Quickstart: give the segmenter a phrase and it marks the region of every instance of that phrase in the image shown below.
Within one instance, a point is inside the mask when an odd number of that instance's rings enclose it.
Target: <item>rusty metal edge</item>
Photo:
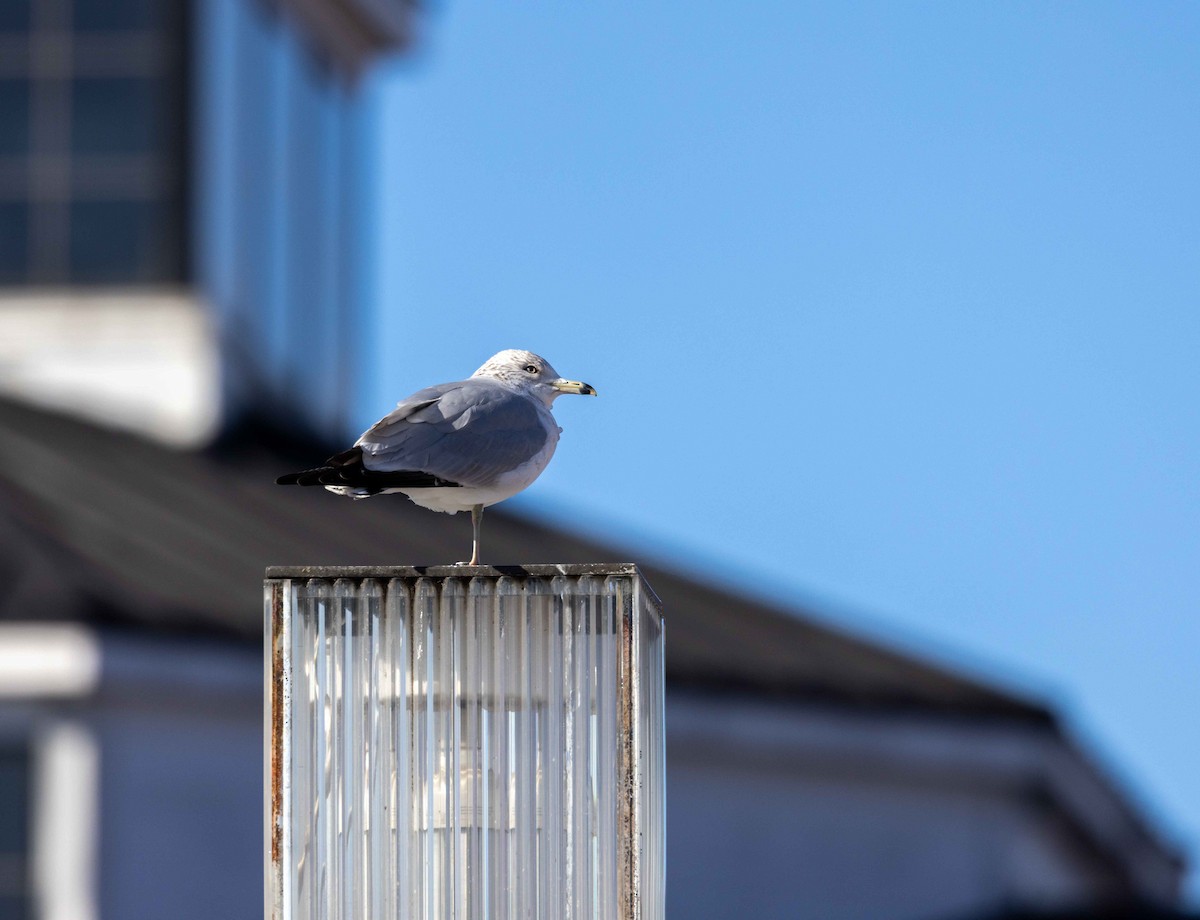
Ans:
[[[641,791],[646,793],[646,802],[640,796],[638,801],[649,805],[652,814],[642,814],[639,826],[640,862],[638,868],[641,891],[651,890],[654,901],[648,904],[639,899],[640,920],[662,920],[665,916],[666,812],[665,687],[665,617],[662,603],[644,579],[638,576],[634,601],[634,615],[639,631],[635,665],[638,676],[639,709],[650,705],[647,695],[652,695],[654,709],[648,722],[652,735],[639,739]],[[656,688],[649,692],[641,681],[647,661],[642,660],[646,637],[641,634],[644,623],[642,614],[647,609],[656,618],[659,635],[659,652],[649,660],[654,673],[647,675]],[[650,822],[656,826],[661,851],[653,864],[646,862],[645,831]],[[652,746],[657,750],[658,769],[655,786],[649,787],[647,759]],[[658,873],[657,883],[650,890],[646,877],[647,873]]]
[[[427,578],[518,577],[551,578],[557,576],[577,577],[586,575],[601,576],[634,576],[645,582],[636,563],[622,562],[617,563],[492,565],[474,566],[439,565],[429,566],[404,565],[380,566],[273,565],[266,568],[266,579],[304,579],[311,578],[332,579],[401,578],[406,579]]]
[[[284,582],[268,580],[267,585],[270,595],[270,605],[267,613],[265,654],[267,698],[264,705],[270,748],[265,752],[268,775],[266,779],[267,819],[265,828],[268,862],[265,875],[266,917],[276,920],[282,920],[283,887],[284,777],[286,679],[284,655],[285,626],[284,613]]]
[[[621,920],[640,920],[640,837],[642,832],[638,790],[642,781],[637,716],[640,694],[637,669],[638,613],[634,600],[638,582],[634,579],[620,579],[623,583],[618,608],[620,644],[618,659],[618,829],[618,909]]]

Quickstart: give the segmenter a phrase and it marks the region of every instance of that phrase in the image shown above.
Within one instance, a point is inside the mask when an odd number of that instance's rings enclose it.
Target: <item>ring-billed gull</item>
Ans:
[[[474,539],[469,565],[479,564],[482,509],[508,498],[528,487],[549,464],[561,432],[550,411],[555,398],[565,393],[596,396],[594,388],[583,382],[563,379],[545,359],[525,350],[504,350],[495,355],[466,380],[426,388],[401,401],[395,409],[368,429],[351,448],[330,458],[320,467],[279,477],[277,484],[320,485],[333,492],[359,499],[382,493],[401,492],[422,507],[451,514],[471,510]]]

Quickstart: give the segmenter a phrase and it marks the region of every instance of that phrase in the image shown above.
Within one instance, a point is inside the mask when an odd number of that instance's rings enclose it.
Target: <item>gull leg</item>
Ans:
[[[468,565],[476,565],[480,564],[479,560],[480,550],[480,540],[481,524],[484,507],[481,503],[472,506],[471,512],[473,533],[473,546],[471,559]]]

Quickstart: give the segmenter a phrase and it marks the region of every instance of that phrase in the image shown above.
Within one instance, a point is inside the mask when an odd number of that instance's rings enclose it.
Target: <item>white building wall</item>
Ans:
[[[977,917],[1015,906],[1049,909],[1101,903],[1121,890],[1124,880],[1060,807],[1050,805],[1051,767],[1062,744],[1046,730],[993,726],[962,720],[876,715],[816,708],[675,695],[668,695],[668,915],[677,918],[754,917],[758,920],[933,920]],[[1142,894],[1169,901],[1170,890]]]
[[[1018,798],[994,789],[926,788],[867,777],[820,775],[809,772],[803,762],[748,763],[669,746],[669,814],[668,912],[671,917],[708,918],[751,916],[759,920],[928,920],[979,917],[1006,904],[1063,905],[1091,900],[1104,881],[1043,823],[1026,814]]]
[[[169,917],[175,920],[259,920],[262,915],[262,857],[261,711],[254,700],[217,714],[168,706],[155,710],[110,708],[95,721],[101,751],[98,889],[99,920],[112,918]]]
[[[258,920],[262,915],[262,763],[263,737],[261,653],[252,648],[167,638],[104,637],[103,676],[98,694],[86,704],[86,720],[100,753],[97,888],[98,919],[168,917],[174,920]]]
[[[669,808],[668,914],[673,917],[710,918],[739,917],[838,920],[909,920],[970,915],[998,899],[1000,885],[994,864],[998,843],[991,829],[1003,804],[963,794],[922,793],[855,781],[805,776],[786,764],[736,764],[684,754],[668,746]]]

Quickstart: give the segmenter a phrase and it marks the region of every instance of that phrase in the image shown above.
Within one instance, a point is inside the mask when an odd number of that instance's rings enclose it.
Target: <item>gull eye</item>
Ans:
[[[524,366],[523,370],[528,373],[536,375],[540,372],[538,366],[531,364]]]

